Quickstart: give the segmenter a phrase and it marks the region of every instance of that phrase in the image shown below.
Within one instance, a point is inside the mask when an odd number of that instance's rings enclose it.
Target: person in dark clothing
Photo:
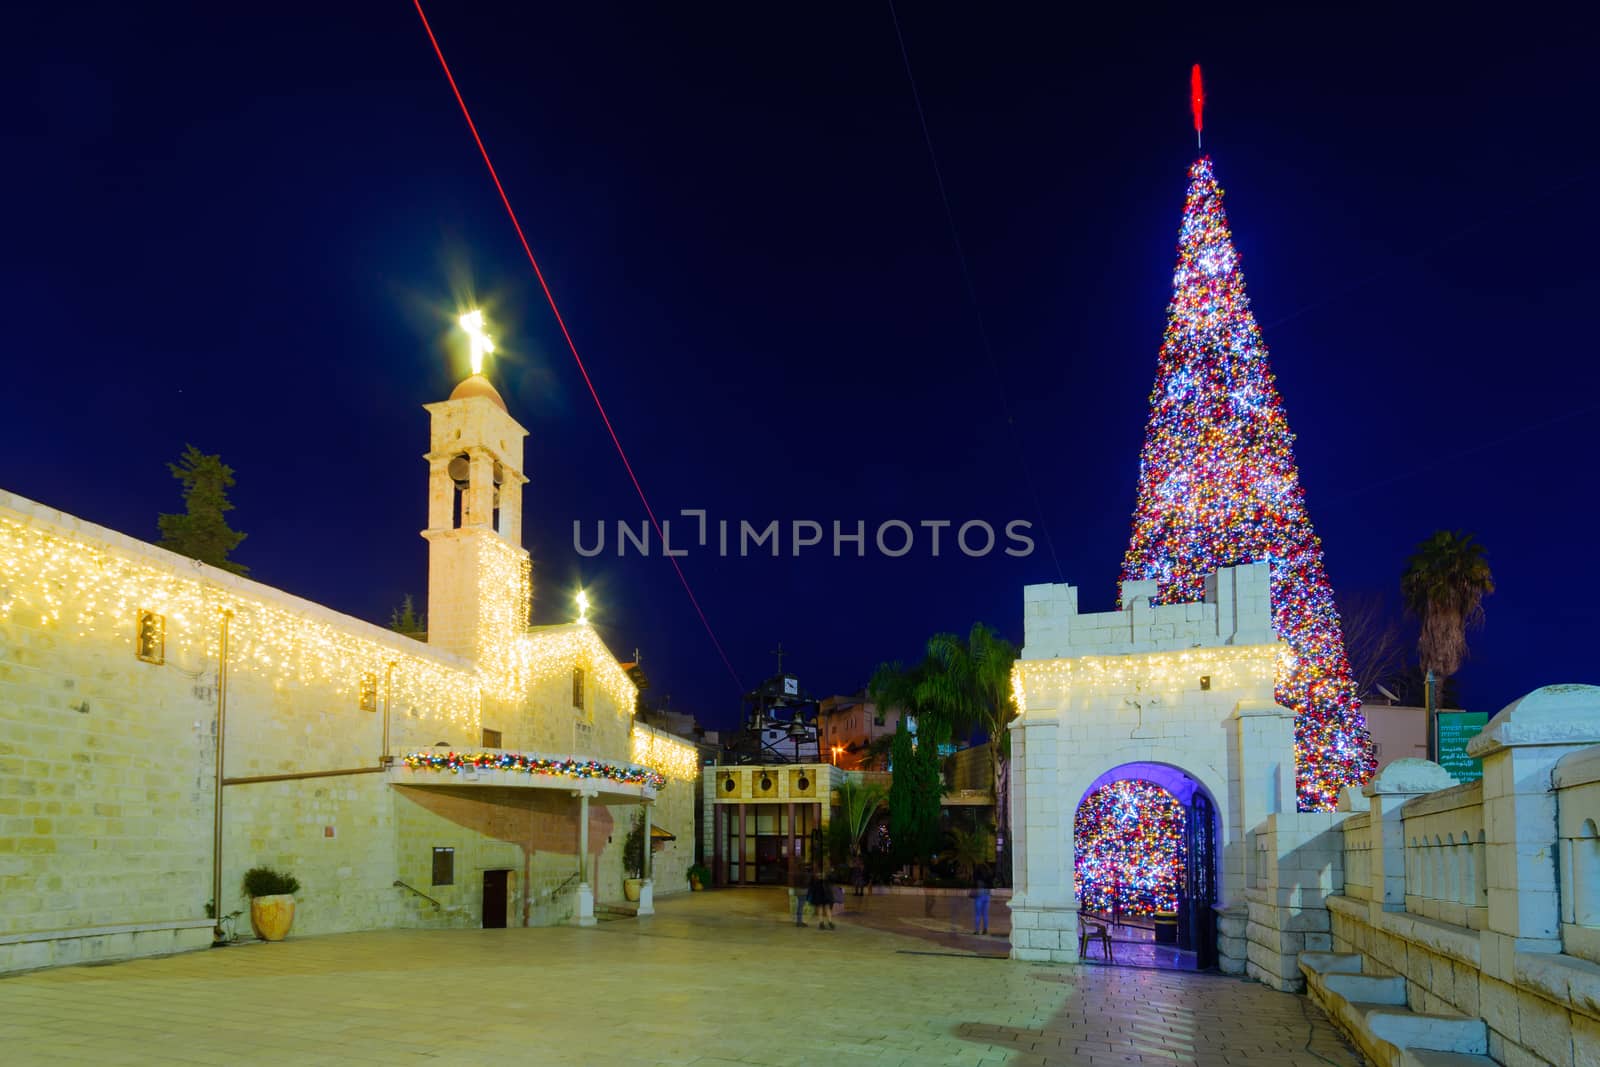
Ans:
[[[851,878],[855,896],[863,896],[866,883],[864,864],[859,858],[854,861],[851,870]]]
[[[832,888],[824,872],[820,869],[814,869],[806,897],[812,905],[818,929],[836,929],[832,920],[833,897]]]

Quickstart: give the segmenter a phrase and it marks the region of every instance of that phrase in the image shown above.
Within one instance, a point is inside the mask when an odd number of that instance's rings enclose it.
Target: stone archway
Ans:
[[[1216,965],[1215,906],[1218,882],[1219,807],[1203,780],[1180,766],[1169,762],[1133,761],[1114,766],[1091,780],[1080,795],[1067,830],[1066,853],[1072,857],[1074,895],[1079,902],[1080,916],[1113,926],[1112,936],[1123,939],[1123,961],[1184,969],[1207,969]]]
[[[1012,957],[1030,961],[1073,962],[1079,958],[1079,902],[1074,890],[1073,821],[1078,803],[1100,777],[1137,764],[1159,778],[1171,767],[1201,788],[1179,787],[1191,804],[1203,802],[1211,813],[1202,825],[1213,832],[1200,841],[1217,856],[1187,895],[1214,899],[1211,909],[1191,909],[1190,936],[1198,952],[1216,938],[1216,918],[1226,912],[1229,927],[1219,964],[1228,974],[1245,971],[1244,896],[1251,865],[1249,832],[1273,813],[1295,810],[1294,715],[1275,703],[1274,681],[1288,649],[1271,632],[1268,564],[1247,564],[1215,572],[1202,604],[1152,604],[1154,582],[1124,582],[1119,611],[1080,614],[1077,589],[1061,583],[1025,589],[1025,644],[1012,676],[1020,714],[1009,726],[1014,870]]]

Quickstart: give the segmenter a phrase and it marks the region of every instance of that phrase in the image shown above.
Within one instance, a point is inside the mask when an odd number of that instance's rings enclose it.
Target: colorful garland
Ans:
[[[403,757],[406,766],[415,770],[447,771],[457,775],[464,769],[516,771],[533,774],[592,780],[601,779],[628,785],[645,785],[659,791],[667,785],[667,778],[658,772],[637,766],[613,764],[575,758],[547,758],[517,753],[466,753],[424,751],[409,753]]]

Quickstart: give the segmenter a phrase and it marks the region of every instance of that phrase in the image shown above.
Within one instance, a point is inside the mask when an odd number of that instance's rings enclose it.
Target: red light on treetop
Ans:
[[[1201,134],[1203,123],[1202,118],[1205,99],[1201,68],[1198,63],[1192,66],[1191,77],[1191,107],[1193,115],[1194,127],[1197,134],[1197,143]]]

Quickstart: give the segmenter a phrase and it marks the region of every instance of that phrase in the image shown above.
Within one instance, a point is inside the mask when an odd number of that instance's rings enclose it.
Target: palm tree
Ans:
[[[1495,590],[1484,547],[1470,534],[1440,530],[1419,545],[1408,561],[1400,583],[1407,610],[1420,618],[1418,649],[1422,667],[1428,672],[1429,751],[1432,757],[1437,756],[1434,720],[1433,677],[1448,678],[1457,672],[1469,653],[1465,631],[1484,623],[1483,598]]]
[[[995,796],[995,826],[1004,834],[1009,828],[1009,731],[1007,727],[1016,714],[1011,679],[1012,670],[1018,654],[1016,646],[982,623],[974,623],[965,641],[953,634],[937,634],[928,641],[928,660],[938,668],[930,672],[925,687],[930,703],[940,708],[948,721],[967,731],[980,730],[987,736]]]
[[[865,770],[884,770],[888,768],[890,752],[893,744],[894,735],[892,733],[878,736],[870,740],[863,749],[860,758],[861,768]]]
[[[853,859],[860,853],[861,842],[877,813],[887,799],[887,790],[879,783],[858,781],[846,776],[838,788],[844,820],[849,833],[850,854]]]
[[[980,865],[992,863],[995,858],[995,841],[993,833],[986,827],[978,826],[971,829],[955,827],[948,831],[951,840],[950,855],[960,869],[971,877]]]

